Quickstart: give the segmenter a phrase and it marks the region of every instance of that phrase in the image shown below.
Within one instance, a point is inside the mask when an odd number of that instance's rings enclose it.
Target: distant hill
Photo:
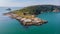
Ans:
[[[13,13],[17,13],[18,14],[23,12],[23,13],[27,12],[28,14],[32,14],[37,15],[43,12],[50,12],[56,9],[58,9],[60,12],[60,6],[50,5],[37,5],[33,6],[25,7],[22,9],[13,11]]]

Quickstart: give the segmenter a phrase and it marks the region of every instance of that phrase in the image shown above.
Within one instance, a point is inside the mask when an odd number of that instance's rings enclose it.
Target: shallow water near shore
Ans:
[[[60,34],[60,12],[54,13],[55,12],[43,13],[38,15],[37,17],[43,19],[43,20],[47,20],[49,22],[40,26],[32,26],[28,28],[26,28],[20,24],[17,20],[9,18],[8,16],[4,16],[3,13],[10,12],[6,10],[7,8],[6,7],[4,8],[1,7],[0,10],[0,34]],[[19,9],[21,8],[17,8],[13,7],[12,10]]]

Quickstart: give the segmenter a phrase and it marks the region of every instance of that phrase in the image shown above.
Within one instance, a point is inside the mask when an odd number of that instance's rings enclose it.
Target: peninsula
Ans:
[[[38,5],[34,6],[24,7],[23,9],[17,10],[16,10],[6,13],[3,14],[6,15],[10,17],[19,21],[22,25],[27,26],[37,25],[41,25],[48,22],[47,20],[43,20],[40,18],[35,17],[39,14],[43,13],[44,12],[49,12],[54,11],[52,12],[60,11],[60,7],[59,6],[49,5]]]

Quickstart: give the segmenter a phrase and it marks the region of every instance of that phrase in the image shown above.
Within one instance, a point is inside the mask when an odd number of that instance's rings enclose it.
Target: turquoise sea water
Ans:
[[[32,26],[28,28],[23,27],[17,20],[9,18],[8,16],[5,16],[2,14],[10,11],[4,10],[8,8],[6,7],[0,7],[0,34],[60,34],[60,12],[58,13],[48,12],[50,13],[43,13],[39,15],[38,14],[38,18],[40,18],[44,20],[48,20],[48,23],[46,24],[44,24],[40,26]],[[22,8],[13,7],[12,10],[19,9],[20,9]]]

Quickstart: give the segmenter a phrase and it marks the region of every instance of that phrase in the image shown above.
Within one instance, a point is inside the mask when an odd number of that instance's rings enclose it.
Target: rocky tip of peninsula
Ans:
[[[18,14],[10,13],[6,13],[3,15],[5,15],[17,20],[17,22],[18,20],[20,24],[26,26],[30,26],[35,25],[36,26],[44,24],[48,22],[47,20],[43,20],[39,18],[35,17],[35,15],[29,15],[27,14],[26,16],[24,12],[22,15],[23,16],[16,15]]]

